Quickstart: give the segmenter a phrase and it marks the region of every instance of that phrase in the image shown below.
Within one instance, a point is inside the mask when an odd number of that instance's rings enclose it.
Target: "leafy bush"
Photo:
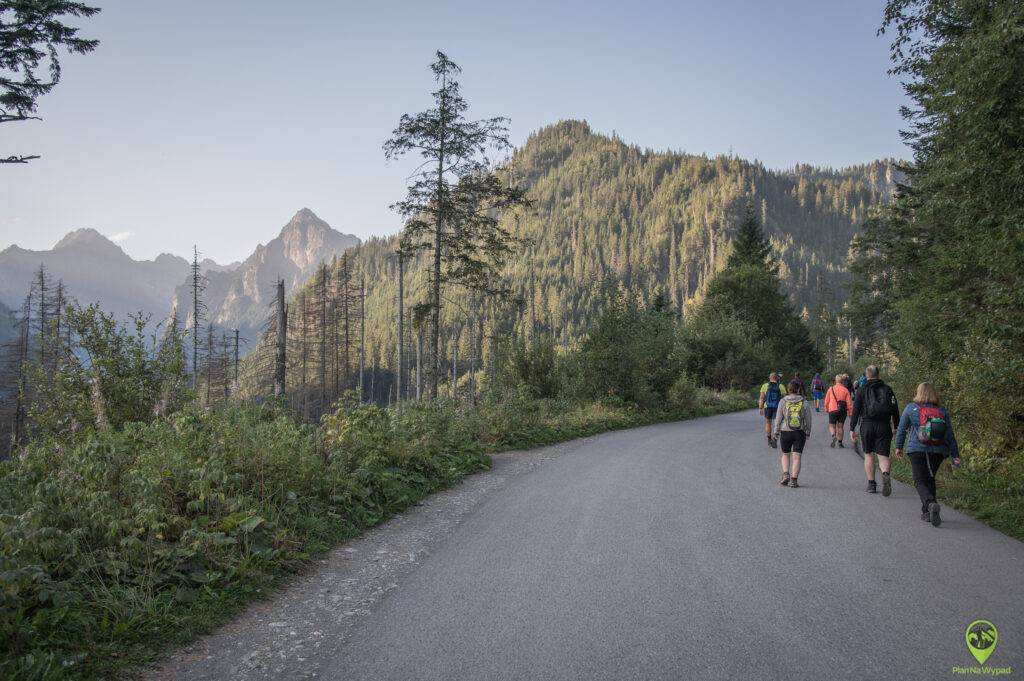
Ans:
[[[673,384],[670,389],[668,395],[668,402],[673,410],[682,413],[692,413],[698,405],[699,387],[688,375],[681,375]]]
[[[210,412],[190,407],[168,419],[126,425],[123,429],[88,433],[73,444],[39,438],[15,461],[1,465],[0,489],[0,634],[9,650],[0,661],[2,675],[54,678],[101,674],[130,646],[203,624],[234,599],[243,598],[308,555],[381,520],[427,494],[487,465],[480,447],[447,406],[418,406],[396,413],[372,407],[345,408],[344,415],[329,420],[322,439],[316,426],[302,425],[272,406],[236,406]]]
[[[716,389],[743,388],[758,384],[771,369],[775,359],[766,344],[758,339],[756,326],[723,310],[703,306],[690,316],[682,330],[680,339],[682,364],[689,375],[701,378],[703,384]]]
[[[94,304],[86,307],[70,305],[65,308],[66,323],[75,344],[69,345],[62,339],[56,339],[49,350],[52,359],[44,364],[31,366],[30,423],[38,436],[60,437],[94,428],[118,428],[127,423],[145,421],[159,414],[167,414],[185,405],[193,397],[188,388],[181,332],[172,324],[160,341],[145,334],[149,319],[138,315],[130,328]]]
[[[619,290],[607,303],[591,332],[583,342],[577,359],[580,373],[580,389],[582,397],[592,399],[614,398],[646,407],[654,407],[665,400],[669,388],[679,375],[679,364],[676,352],[676,317],[664,297],[660,296],[649,306],[643,307],[636,296]]]
[[[516,390],[521,386],[525,387],[534,398],[553,398],[558,396],[562,389],[559,363],[554,338],[549,335],[539,335],[529,340],[520,338],[509,340],[499,347],[499,354],[495,359],[495,390],[501,392]]]

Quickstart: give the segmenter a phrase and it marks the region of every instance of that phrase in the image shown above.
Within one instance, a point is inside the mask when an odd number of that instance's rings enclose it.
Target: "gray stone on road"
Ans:
[[[964,642],[964,629],[973,619],[990,619],[998,628],[1000,642],[987,664],[1024,673],[1024,545],[948,508],[939,529],[921,521],[918,497],[911,487],[895,482],[892,498],[865,494],[862,462],[851,449],[830,449],[822,419],[806,450],[799,490],[778,486],[778,451],[766,446],[756,411],[617,432],[530,452],[498,456],[494,467],[330,554],[320,568],[214,635],[204,638],[154,672],[161,679],[496,679],[932,679],[952,677],[952,666],[977,666]]]

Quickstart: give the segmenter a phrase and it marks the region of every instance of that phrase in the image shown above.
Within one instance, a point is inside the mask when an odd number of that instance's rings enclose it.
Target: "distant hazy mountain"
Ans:
[[[50,250],[29,250],[13,245],[0,252],[0,343],[11,334],[11,311],[20,308],[40,265],[44,265],[53,281],[62,280],[71,295],[82,304],[97,302],[107,311],[122,319],[140,311],[150,314],[156,322],[162,320],[177,306],[183,321],[191,321],[187,313],[189,260],[164,253],[152,261],[136,261],[126,254],[121,248],[94,229],[81,229],[69,233]],[[222,265],[206,258],[200,264],[208,283],[204,296],[209,313],[206,318],[220,328],[239,328],[245,338],[254,338],[267,315],[266,306],[273,294],[274,281],[279,277],[284,279],[288,291],[304,283],[321,261],[328,261],[348,248],[359,244],[358,238],[336,231],[307,208],[298,212],[274,240],[259,246],[245,261]]]
[[[50,250],[36,251],[24,249],[14,245],[0,252],[0,300],[11,309],[19,308],[40,265],[44,265],[55,282],[61,279],[75,298],[82,303],[100,302],[104,309],[122,318],[133,312],[142,311],[162,316],[177,284],[187,275],[189,263],[183,258],[163,253],[152,261],[135,261],[115,244],[94,229],[81,229],[69,233]]]
[[[223,329],[239,328],[242,336],[253,343],[269,314],[268,306],[273,299],[275,282],[280,278],[284,279],[287,293],[306,282],[321,262],[329,261],[360,242],[357,237],[336,231],[307,208],[302,208],[283,228],[278,236],[266,244],[257,246],[253,254],[240,264],[218,270],[206,269],[207,285],[203,297],[208,310],[206,320]],[[182,320],[191,325],[191,292],[186,277],[180,278],[172,303],[172,309],[177,309]]]
[[[221,265],[208,258],[204,258],[200,263],[200,267],[203,272],[230,272],[236,270],[241,264],[240,260],[226,265]]]

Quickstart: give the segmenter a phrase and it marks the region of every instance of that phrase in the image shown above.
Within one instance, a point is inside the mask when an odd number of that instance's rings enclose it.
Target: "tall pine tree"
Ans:
[[[383,145],[387,159],[395,159],[416,152],[424,160],[412,177],[406,198],[392,206],[407,220],[402,237],[403,247],[413,251],[423,250],[429,253],[429,271],[430,341],[428,367],[430,396],[435,399],[442,368],[440,351],[442,291],[449,284],[457,284],[496,295],[506,292],[496,285],[497,275],[517,241],[509,229],[498,220],[503,211],[527,204],[524,191],[495,174],[487,153],[509,150],[507,119],[499,117],[476,121],[466,120],[465,113],[468,107],[456,78],[462,70],[441,51],[430,68],[440,88],[433,93],[435,107],[414,115],[403,115],[391,138]]]

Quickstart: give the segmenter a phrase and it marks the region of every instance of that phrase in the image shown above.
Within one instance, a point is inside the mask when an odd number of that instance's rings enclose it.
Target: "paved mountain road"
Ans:
[[[851,449],[831,450],[821,417],[805,454],[799,490],[778,486],[778,451],[767,448],[754,411],[606,434],[534,452],[499,456],[494,470],[474,477],[331,555],[319,569],[152,672],[155,678],[424,680],[601,679],[952,679],[951,667],[976,665],[964,643],[964,628],[976,618],[994,621],[1001,640],[988,663],[1024,676],[1024,545],[948,508],[939,530],[919,520],[919,502],[913,489],[895,482],[892,498],[865,494],[861,461]]]

